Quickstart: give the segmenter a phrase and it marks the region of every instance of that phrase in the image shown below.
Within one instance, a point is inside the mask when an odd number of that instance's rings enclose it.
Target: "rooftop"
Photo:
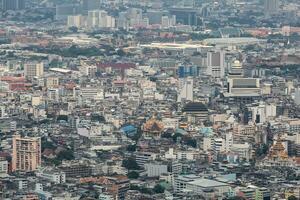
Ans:
[[[202,179],[197,179],[193,181],[189,182],[189,184],[194,185],[205,188],[215,187],[228,186],[228,184],[212,180],[208,179],[200,178]]]
[[[189,102],[191,103],[187,103],[184,108],[183,111],[184,112],[203,112],[208,111],[207,107],[202,103],[198,102]]]

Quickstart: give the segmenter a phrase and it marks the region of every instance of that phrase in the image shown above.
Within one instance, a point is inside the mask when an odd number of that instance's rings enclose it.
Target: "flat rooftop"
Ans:
[[[254,38],[255,37],[235,37],[231,38],[211,38],[203,40],[204,44],[215,45],[241,45],[252,44],[256,44],[266,42],[266,40]]]
[[[217,187],[228,186],[228,184],[213,180],[201,178],[202,179],[197,179],[188,183],[189,184],[198,186],[204,188],[208,188]]]
[[[139,46],[146,48],[156,48],[161,49],[178,50],[190,49],[207,48],[211,48],[212,46],[200,44],[194,43],[196,44],[186,43],[150,43],[152,44],[147,44],[141,45]]]

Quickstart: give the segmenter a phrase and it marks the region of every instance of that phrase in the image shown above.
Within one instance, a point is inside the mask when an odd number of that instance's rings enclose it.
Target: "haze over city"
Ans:
[[[0,200],[295,200],[300,199],[300,75],[300,0],[0,0]]]

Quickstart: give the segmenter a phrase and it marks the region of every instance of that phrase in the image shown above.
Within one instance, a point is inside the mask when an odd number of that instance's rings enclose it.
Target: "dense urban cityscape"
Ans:
[[[0,199],[7,200],[199,200],[296,200],[300,198],[300,0],[0,0]]]

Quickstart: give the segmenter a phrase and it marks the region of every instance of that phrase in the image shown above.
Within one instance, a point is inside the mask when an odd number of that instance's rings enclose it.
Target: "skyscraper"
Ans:
[[[214,78],[223,78],[225,74],[225,53],[221,51],[217,52],[208,52],[207,55],[207,74],[213,77]]]
[[[80,28],[86,26],[87,21],[87,17],[82,15],[71,15],[67,17],[69,18],[68,19],[67,23],[68,27],[75,27]]]
[[[56,5],[56,14],[55,19],[58,20],[67,20],[68,16],[73,15],[77,15],[81,14],[82,10],[82,6],[79,4],[63,4],[61,5]]]
[[[170,10],[170,14],[176,16],[176,21],[181,24],[193,26],[198,25],[198,23],[197,10],[190,8],[171,8]]]
[[[10,10],[20,10],[25,9],[25,0],[0,0],[0,5],[1,9],[5,11]]]
[[[85,15],[89,12],[88,11],[92,10],[96,10],[100,8],[100,0],[83,0],[82,3],[83,7],[83,11]]]
[[[264,0],[264,10],[266,15],[269,15],[276,14],[277,10],[278,12],[279,6],[279,0]]]
[[[179,86],[179,93],[178,97],[177,102],[188,101],[193,101],[193,80],[192,78],[188,78],[186,79],[182,79]]]
[[[88,20],[87,18],[88,23],[88,27],[93,28],[111,28],[115,27],[115,18],[110,16],[109,16],[107,12],[103,10],[93,10],[88,12]]]
[[[41,139],[37,137],[22,137],[19,135],[14,135],[13,138],[13,145],[12,166],[12,171],[18,171],[16,170],[25,171],[33,171],[37,169],[37,167],[41,165]]]

